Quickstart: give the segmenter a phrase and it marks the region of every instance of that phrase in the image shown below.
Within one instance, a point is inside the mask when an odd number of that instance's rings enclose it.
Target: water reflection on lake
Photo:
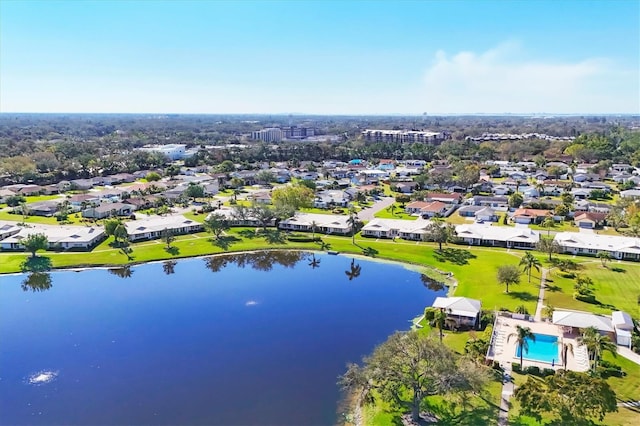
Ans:
[[[395,330],[408,328],[411,320],[444,291],[430,291],[419,274],[397,265],[347,257],[289,251],[269,251],[156,263],[138,266],[74,272],[0,276],[0,424],[75,424],[79,425],[180,424],[234,425],[239,424],[333,424],[339,395],[335,380],[349,361],[358,361]]]

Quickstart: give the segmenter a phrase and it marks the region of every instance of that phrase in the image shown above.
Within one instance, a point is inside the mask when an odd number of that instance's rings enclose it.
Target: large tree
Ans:
[[[529,349],[528,340],[535,341],[535,335],[529,327],[523,327],[517,324],[516,328],[516,332],[512,333],[507,336],[507,342],[513,338],[515,338],[515,340],[520,352],[520,366],[522,369],[523,363],[523,356],[526,351],[527,353]]]
[[[448,224],[441,220],[437,219],[433,219],[429,224],[426,229],[425,238],[429,241],[436,242],[438,245],[438,251],[442,252],[442,244],[449,242],[453,234],[453,230],[450,224]]]
[[[506,286],[506,293],[509,293],[509,285],[519,284],[520,280],[520,270],[514,265],[503,265],[498,268],[497,275],[497,279],[499,283]]]
[[[602,421],[607,413],[617,411],[617,401],[615,393],[605,380],[592,377],[586,374],[569,371],[559,371],[554,375],[548,376],[543,379],[529,377],[526,382],[520,385],[514,393],[515,399],[520,403],[522,414],[528,415],[541,420],[544,414],[557,415],[557,420],[551,424],[560,424],[585,425],[592,424],[592,418]]]
[[[464,358],[457,357],[453,351],[430,337],[412,331],[405,333],[397,332],[375,349],[373,355],[364,359],[363,367],[350,363],[347,371],[340,379],[340,383],[343,388],[360,393],[360,399],[366,401],[378,398],[410,411],[413,420],[420,421],[420,409],[425,398],[434,395],[444,395],[454,392],[479,391],[487,381],[487,374],[485,369]]]
[[[287,206],[295,210],[298,210],[302,208],[308,208],[313,205],[314,195],[314,191],[305,185],[287,185],[273,190],[271,196],[272,202],[276,208],[283,206]]]
[[[550,238],[541,238],[537,244],[536,248],[540,251],[549,255],[549,261],[553,260],[552,259],[552,254],[561,252],[562,248],[556,241]]]
[[[215,236],[216,240],[219,240],[223,232],[229,229],[229,224],[227,218],[223,215],[219,213],[209,213],[203,224],[206,230],[211,233]]]
[[[30,234],[25,238],[24,238],[19,242],[22,244],[26,251],[31,252],[32,259],[36,257],[36,252],[39,250],[47,250],[49,243],[48,239],[46,235],[42,233],[33,233],[35,234]]]
[[[539,272],[541,264],[539,260],[529,252],[526,252],[524,256],[520,259],[519,265],[523,267],[523,272],[528,275],[528,281],[530,284],[532,270],[534,269]]]

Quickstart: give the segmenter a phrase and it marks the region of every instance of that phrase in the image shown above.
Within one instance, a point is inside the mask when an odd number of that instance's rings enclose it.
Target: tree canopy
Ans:
[[[42,233],[33,233],[35,234],[30,234],[25,238],[20,241],[27,251],[31,252],[32,257],[36,257],[36,252],[40,250],[46,250],[49,244],[48,239],[46,235]]]
[[[347,371],[340,379],[340,385],[344,388],[361,393],[363,401],[371,401],[378,398],[393,405],[411,412],[412,418],[417,421],[420,417],[420,410],[425,398],[435,395],[445,395],[453,393],[478,391],[483,388],[487,381],[487,374],[484,368],[465,358],[461,358],[445,346],[430,337],[421,335],[414,331],[404,333],[397,332],[376,348],[371,356],[364,359],[363,365],[350,364]]]

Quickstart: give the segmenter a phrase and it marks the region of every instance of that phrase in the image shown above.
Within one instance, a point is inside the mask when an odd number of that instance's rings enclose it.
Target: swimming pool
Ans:
[[[558,338],[556,336],[541,334],[534,334],[536,340],[534,341],[527,338],[529,350],[524,352],[523,359],[547,363],[550,364],[560,364],[559,349],[557,342]],[[516,357],[520,357],[521,348],[518,346],[516,350]]]

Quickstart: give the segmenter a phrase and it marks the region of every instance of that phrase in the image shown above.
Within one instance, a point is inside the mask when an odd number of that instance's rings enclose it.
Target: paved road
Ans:
[[[358,218],[362,221],[368,221],[374,218],[375,213],[392,205],[396,200],[392,197],[382,197],[379,201],[375,202],[372,206],[364,209],[358,212]]]

